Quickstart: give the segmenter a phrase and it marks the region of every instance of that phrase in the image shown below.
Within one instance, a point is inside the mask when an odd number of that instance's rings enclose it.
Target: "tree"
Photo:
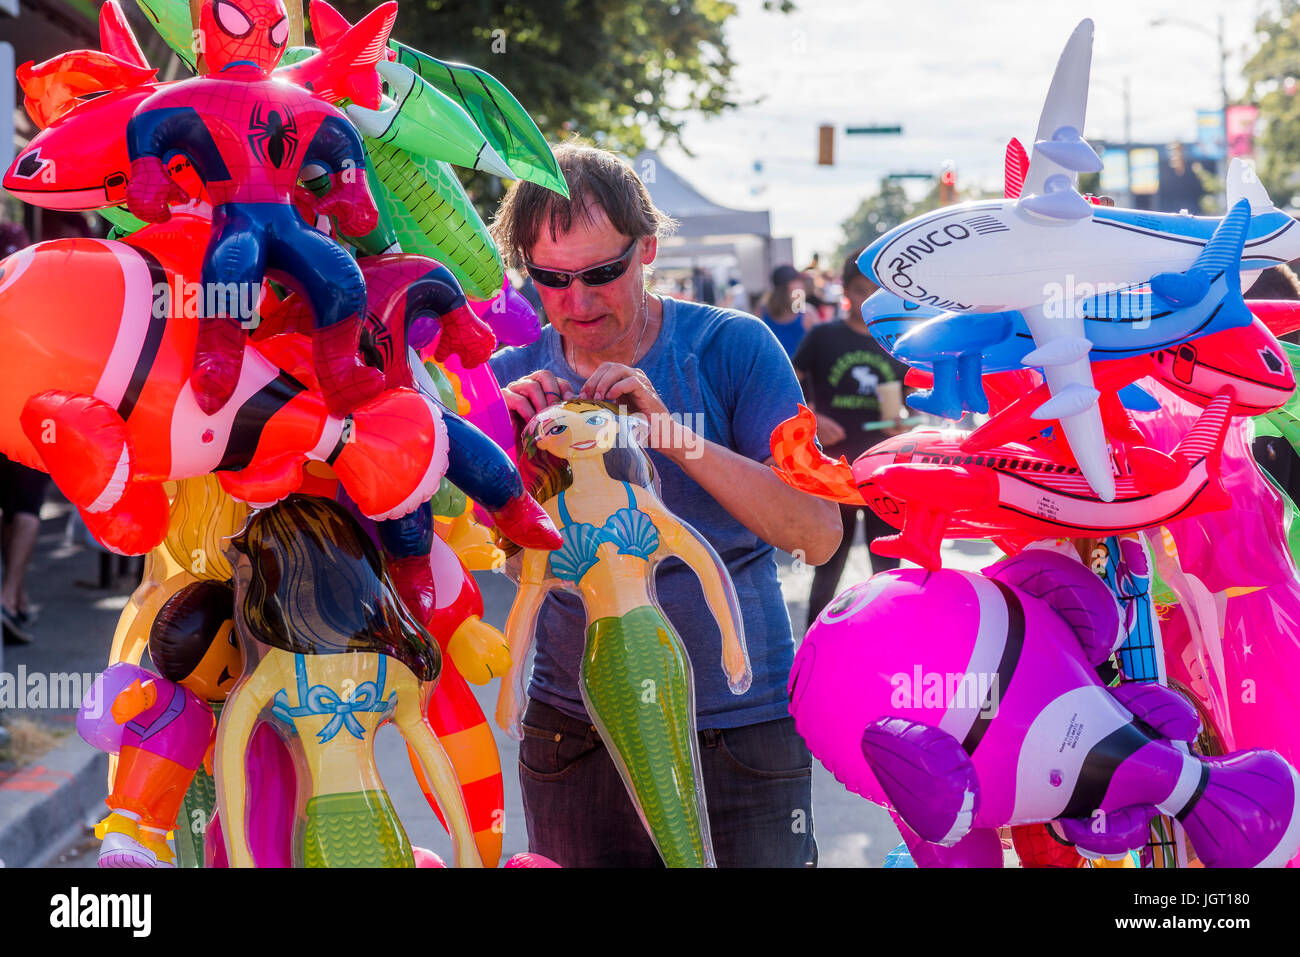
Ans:
[[[854,213],[841,224],[843,239],[834,257],[835,262],[842,261],[850,254],[876,240],[880,236],[911,218],[939,207],[939,186],[937,181],[926,196],[916,203],[909,201],[900,182],[886,177],[881,180],[879,192],[866,198]]]
[[[573,132],[609,148],[630,153],[668,141],[681,143],[681,129],[689,115],[720,113],[738,105],[740,92],[732,84],[733,67],[723,28],[737,7],[722,0],[682,0],[646,3],[609,0],[402,0],[393,36],[438,58],[468,63],[490,72],[509,88],[551,141]],[[343,0],[337,6],[353,21],[375,5],[371,0]],[[791,0],[765,0],[763,8],[790,12]]]
[[[1300,75],[1300,0],[1276,0],[1275,6],[1261,14],[1255,24],[1261,45],[1243,68],[1249,85],[1248,98],[1258,104],[1263,130],[1257,141],[1261,158],[1256,167],[1261,180],[1278,204],[1294,203],[1297,186],[1295,171],[1300,162],[1300,99],[1297,95],[1297,79]]]

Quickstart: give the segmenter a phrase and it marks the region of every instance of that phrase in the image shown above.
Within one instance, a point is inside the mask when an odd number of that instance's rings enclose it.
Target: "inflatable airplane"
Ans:
[[[1220,223],[1189,269],[1176,273],[1161,273],[1140,284],[1120,287],[1083,298],[1072,297],[1057,303],[1057,311],[1072,309],[1082,315],[1090,362],[1132,357],[1170,348],[1186,341],[1251,324],[1252,316],[1242,298],[1239,265],[1250,220],[1249,204],[1241,200]],[[934,375],[934,389],[908,397],[910,405],[922,411],[958,420],[965,411],[988,412],[981,381],[982,375],[1051,363],[1055,347],[1037,348],[1025,316],[1019,311],[969,314],[934,310],[881,290],[865,301],[861,310],[869,330],[880,344],[898,360]]]
[[[1214,218],[1159,214],[1094,206],[1076,190],[1077,173],[1100,171],[1101,160],[1083,138],[1094,24],[1084,19],[1067,42],[1049,88],[1020,196],[961,204],[923,215],[885,234],[862,253],[858,268],[883,289],[910,301],[955,313],[1019,312],[1034,342],[1033,364],[1042,366],[1053,397],[1039,415],[1057,419],[1088,483],[1104,502],[1115,499],[1115,480],[1092,377],[1084,303],[1099,290],[1141,285],[1164,273],[1168,277],[1151,291],[1169,307],[1190,308],[1209,292],[1208,276],[1192,269],[1220,223]],[[1300,230],[1291,218],[1274,207],[1252,172],[1241,165],[1229,176],[1229,202],[1235,211],[1245,199],[1250,213],[1240,269],[1257,270],[1300,256]],[[1074,290],[1074,301],[1060,302]]]

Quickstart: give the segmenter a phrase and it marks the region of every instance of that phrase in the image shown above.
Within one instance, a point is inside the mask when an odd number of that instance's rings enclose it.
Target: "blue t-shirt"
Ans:
[[[773,332],[788,356],[794,355],[806,333],[804,322],[804,315],[800,314],[787,323],[778,323],[774,321],[766,309],[763,308],[761,318],[765,325]]]
[[[753,672],[752,687],[742,696],[731,694],[721,663],[721,635],[694,572],[676,557],[663,560],[656,569],[656,598],[685,645],[693,666],[699,729],[727,729],[788,717],[786,685],[793,661],[793,641],[790,622],[778,578],[774,547],[751,533],[662,453],[649,450],[666,507],[706,538],[725,563],[735,586]],[[762,322],[749,314],[665,298],[660,335],[639,363],[670,412],[687,416],[685,423],[702,437],[760,462],[770,457],[770,432],[795,413],[803,396],[785,351]],[[538,617],[536,656],[528,695],[580,720],[589,721],[579,691],[580,664],[585,643],[586,621],[580,597],[558,589],[549,594]],[[491,359],[492,371],[502,385],[544,368],[580,389],[583,381],[566,362],[555,328],[547,326],[536,343],[503,350]]]

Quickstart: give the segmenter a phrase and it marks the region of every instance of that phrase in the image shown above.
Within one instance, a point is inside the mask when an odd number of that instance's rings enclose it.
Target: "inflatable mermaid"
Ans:
[[[286,740],[299,767],[299,791],[307,793],[294,840],[294,865],[324,867],[415,866],[414,853],[378,774],[373,755],[375,731],[383,720],[390,719],[415,751],[448,820],[458,866],[482,866],[452,766],[425,720],[424,710],[442,668],[439,647],[401,603],[377,548],[342,506],[326,499],[295,494],[276,506],[253,514],[244,530],[232,540],[236,583],[236,619],[245,654],[245,675],[230,696],[219,727],[215,760],[219,807],[231,866],[250,866],[244,761],[245,749],[261,712],[269,707],[273,724]]]
[[[532,493],[544,506],[564,538],[562,548],[552,552],[528,549],[523,552],[519,590],[506,627],[513,666],[501,688],[496,717],[500,726],[520,738],[520,706],[537,615],[549,590],[560,586],[581,594],[587,615],[586,643],[580,667],[580,688],[585,707],[613,759],[659,853],[669,868],[714,866],[698,751],[692,671],[686,649],[655,601],[652,570],[660,559],[675,555],[695,570],[723,636],[722,661],[733,693],[744,693],[752,678],[730,577],[707,543],[665,508],[648,486],[649,465],[629,425],[609,403],[572,400],[539,412],[528,424],[521,439],[520,467]],[[611,477],[621,466],[630,469],[632,481]]]

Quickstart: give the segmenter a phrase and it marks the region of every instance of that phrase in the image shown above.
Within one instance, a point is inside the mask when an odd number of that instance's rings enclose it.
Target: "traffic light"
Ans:
[[[829,166],[834,165],[834,125],[823,124],[819,126],[818,131],[819,136],[818,165]]]
[[[939,205],[944,206],[952,205],[957,201],[956,174],[954,164],[950,161],[944,163],[939,181]]]

